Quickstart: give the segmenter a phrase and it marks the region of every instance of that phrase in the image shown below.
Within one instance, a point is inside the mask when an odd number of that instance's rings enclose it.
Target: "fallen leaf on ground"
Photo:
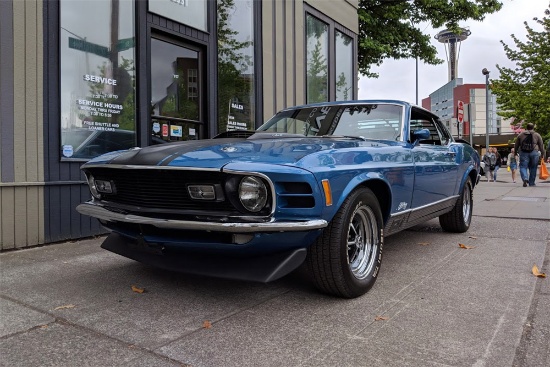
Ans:
[[[59,306],[55,308],[54,309],[54,310],[67,309],[73,308],[76,306],[72,304],[68,304],[68,305]]]
[[[212,325],[210,321],[206,320],[203,323],[202,327],[208,329],[212,328]]]
[[[430,243],[424,242],[420,242],[422,243],[418,243],[418,245],[426,246],[430,245]]]
[[[478,238],[475,236],[470,236],[467,238],[476,239]]]
[[[536,264],[534,266],[533,264],[532,273],[537,277],[546,278],[546,274],[545,273],[541,273],[538,268]]]
[[[41,329],[45,329],[48,328],[48,325],[41,325],[40,327]]]
[[[137,292],[135,293],[140,293],[140,294],[145,292],[145,289],[137,287],[138,286],[132,285],[132,288],[131,286],[132,291]]]
[[[476,247],[473,246],[468,246],[463,244],[459,244],[459,247],[463,249],[472,249]]]
[[[375,321],[384,321],[389,319],[389,317],[381,316],[376,316],[375,319]]]

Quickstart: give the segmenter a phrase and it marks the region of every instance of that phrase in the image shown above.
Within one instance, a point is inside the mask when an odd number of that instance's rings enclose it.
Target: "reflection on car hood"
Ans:
[[[160,145],[120,152],[116,154],[111,153],[92,160],[87,164],[95,164],[102,163],[122,165],[172,166],[212,168],[220,168],[231,162],[265,163],[278,164],[297,164],[305,156],[337,149],[364,147],[386,147],[389,143],[378,141],[364,141],[360,139],[346,138],[311,138],[285,138],[250,140],[244,139],[210,139]]]

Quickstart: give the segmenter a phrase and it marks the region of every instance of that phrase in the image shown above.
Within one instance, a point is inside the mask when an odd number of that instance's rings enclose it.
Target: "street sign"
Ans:
[[[459,100],[458,103],[458,109],[457,116],[457,120],[459,124],[462,124],[464,120],[464,102]]]
[[[129,38],[123,39],[118,40],[117,45],[117,51],[123,51],[134,47],[134,37]]]
[[[69,48],[80,50],[86,52],[92,53],[106,58],[110,58],[110,51],[108,47],[103,46],[80,39],[69,37]],[[117,45],[117,52],[127,50],[134,47],[135,42],[133,37],[129,38],[123,39],[118,40]]]
[[[91,53],[107,58],[110,56],[110,51],[107,47],[99,45],[83,40],[71,37],[69,37],[69,48]]]

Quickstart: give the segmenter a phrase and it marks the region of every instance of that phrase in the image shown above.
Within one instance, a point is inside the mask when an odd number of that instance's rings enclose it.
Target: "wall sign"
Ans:
[[[60,54],[61,66],[60,75],[61,95],[60,100],[61,140],[60,151],[62,160],[86,160],[111,151],[131,148],[136,146],[135,74],[134,23],[134,1],[122,0],[95,1],[91,0],[78,1],[60,0]]]

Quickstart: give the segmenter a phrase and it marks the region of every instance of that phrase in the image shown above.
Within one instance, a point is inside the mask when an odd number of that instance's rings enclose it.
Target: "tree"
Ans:
[[[359,50],[358,54],[359,72],[367,77],[378,77],[371,70],[372,65],[381,65],[384,59],[391,58],[395,59],[412,58],[418,58],[426,63],[434,65],[444,62],[437,57],[437,49],[430,43],[431,35],[423,33],[419,25],[429,23],[434,28],[446,27],[457,32],[460,30],[459,22],[470,19],[480,21],[484,19],[486,14],[493,13],[501,9],[502,3],[497,0],[468,0],[452,1],[430,0],[360,0],[358,12],[359,20]]]
[[[322,53],[320,40],[318,39],[314,49],[312,53],[310,61],[307,66],[307,103],[324,102],[328,100],[328,66],[325,58]]]
[[[527,33],[527,42],[521,42],[513,33],[511,36],[516,46],[514,49],[501,41],[508,59],[516,64],[515,68],[496,66],[500,73],[499,79],[492,80],[491,90],[497,97],[497,101],[502,111],[498,115],[520,121],[524,124],[530,122],[536,124],[536,130],[542,135],[545,140],[550,139],[550,3],[549,8],[545,10],[545,17],[541,19],[535,18],[533,19],[543,30],[537,31],[524,22]]]

